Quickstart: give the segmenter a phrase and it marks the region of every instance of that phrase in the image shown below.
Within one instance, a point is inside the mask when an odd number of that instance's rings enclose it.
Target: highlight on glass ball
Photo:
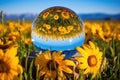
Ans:
[[[67,8],[63,7],[53,7],[49,8],[41,12],[34,21],[33,23],[32,30],[32,36],[33,44],[37,47],[38,51],[39,49],[52,50],[50,51],[55,50],[57,51],[62,50],[62,51],[69,50],[74,50],[76,46],[81,46],[84,42],[84,28],[82,20],[79,18],[75,12]]]

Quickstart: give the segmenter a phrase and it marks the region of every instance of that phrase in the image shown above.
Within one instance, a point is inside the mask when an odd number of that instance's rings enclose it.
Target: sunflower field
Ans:
[[[32,21],[19,20],[17,21],[6,20],[1,19],[0,28],[0,80],[119,80],[120,78],[120,21],[116,20],[86,20],[84,21],[85,33],[85,41],[83,45],[82,46],[78,46],[75,48],[78,52],[76,55],[70,58],[65,58],[65,54],[62,54],[62,51],[54,52],[51,53],[49,50],[44,52],[36,52],[36,50],[32,42],[31,35],[31,31]]]

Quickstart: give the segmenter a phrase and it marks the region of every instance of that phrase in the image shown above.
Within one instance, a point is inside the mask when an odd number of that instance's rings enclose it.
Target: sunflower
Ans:
[[[112,40],[112,36],[111,33],[104,32],[103,39],[102,37],[103,41],[108,42]]]
[[[60,33],[61,35],[62,33],[62,35],[67,33],[67,31],[65,27],[61,26],[60,27],[59,25],[58,30]]]
[[[29,45],[32,41],[30,38],[26,38],[28,39],[25,39],[25,44]]]
[[[58,29],[58,31],[63,32],[61,31],[66,31],[66,28],[62,26],[59,26]]]
[[[43,19],[46,19],[48,17],[49,13],[50,12],[45,12],[43,15]]]
[[[73,26],[68,26],[67,29],[71,31],[72,29],[73,31]]]
[[[19,63],[19,60],[17,56],[16,55],[17,51],[17,47],[15,46],[13,47],[12,47],[6,50],[5,54],[2,49],[1,51],[0,49],[0,80],[15,80],[17,78],[18,80],[18,74],[21,74],[23,71],[21,65],[17,64]]]
[[[49,24],[46,24],[46,28],[48,31],[51,27]]]
[[[73,61],[69,60],[65,59],[67,60],[64,59],[65,55],[63,54],[60,53],[62,52],[54,52],[51,54],[50,55],[50,51],[46,51],[43,53],[38,55],[35,60],[35,66],[39,66],[39,71],[40,69],[38,77],[40,77],[44,75],[44,80],[49,79],[55,80],[55,79],[58,75],[58,79],[66,78],[64,77],[66,76],[62,73],[65,72],[71,74],[74,72],[67,66],[74,66],[75,65]]]
[[[61,14],[63,18],[68,19],[70,18],[69,12],[63,11]]]
[[[102,55],[103,53],[98,50],[100,49],[96,46],[95,45],[94,43],[90,41],[89,44],[91,45],[83,45],[83,48],[77,47],[76,48],[78,52],[83,56],[79,57],[76,57],[76,58],[80,63],[78,66],[79,69],[83,69],[84,70],[84,74],[86,74],[90,73],[94,75],[94,76],[99,73],[102,59]]]
[[[21,39],[21,37],[19,33],[20,32],[14,31],[16,32],[12,32],[8,34],[6,38],[6,42],[9,41],[16,41]]]
[[[53,32],[57,31],[57,29],[58,28],[54,27],[52,29]]]
[[[120,34],[117,34],[117,39],[120,40]]]
[[[93,35],[94,35],[100,38],[103,38],[103,32],[102,27],[99,27],[101,26],[97,24],[93,24],[91,30]]]
[[[0,39],[0,49],[4,50],[5,49],[9,48],[12,42],[13,41],[6,41],[6,39],[2,39],[4,40]]]
[[[56,15],[54,15],[54,19],[57,20],[59,19],[59,17],[56,13]]]
[[[61,9],[57,9],[56,12],[61,12],[62,10]]]

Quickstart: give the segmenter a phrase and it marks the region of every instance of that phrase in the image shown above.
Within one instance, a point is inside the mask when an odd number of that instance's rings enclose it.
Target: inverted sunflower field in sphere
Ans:
[[[35,46],[39,49],[55,50],[59,51],[57,50],[64,50],[62,51],[69,50],[74,50],[76,46],[81,46],[84,42],[84,29],[82,20],[76,15],[76,13],[69,9],[64,7],[52,7],[50,8],[49,8],[41,12],[35,20],[34,20],[32,28],[32,39]]]

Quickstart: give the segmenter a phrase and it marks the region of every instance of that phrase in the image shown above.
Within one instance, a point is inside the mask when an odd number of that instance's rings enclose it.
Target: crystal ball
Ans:
[[[58,7],[51,7],[47,9],[46,9],[39,14],[33,22],[32,29],[32,39],[33,43],[38,51],[42,50],[43,51],[47,50],[54,51],[63,51],[63,53],[69,56],[71,56],[75,54],[76,53],[75,48],[76,46],[80,46],[84,43],[85,35],[83,21],[79,18],[81,17],[78,17],[76,13],[70,9],[64,7],[60,7],[56,6]]]

